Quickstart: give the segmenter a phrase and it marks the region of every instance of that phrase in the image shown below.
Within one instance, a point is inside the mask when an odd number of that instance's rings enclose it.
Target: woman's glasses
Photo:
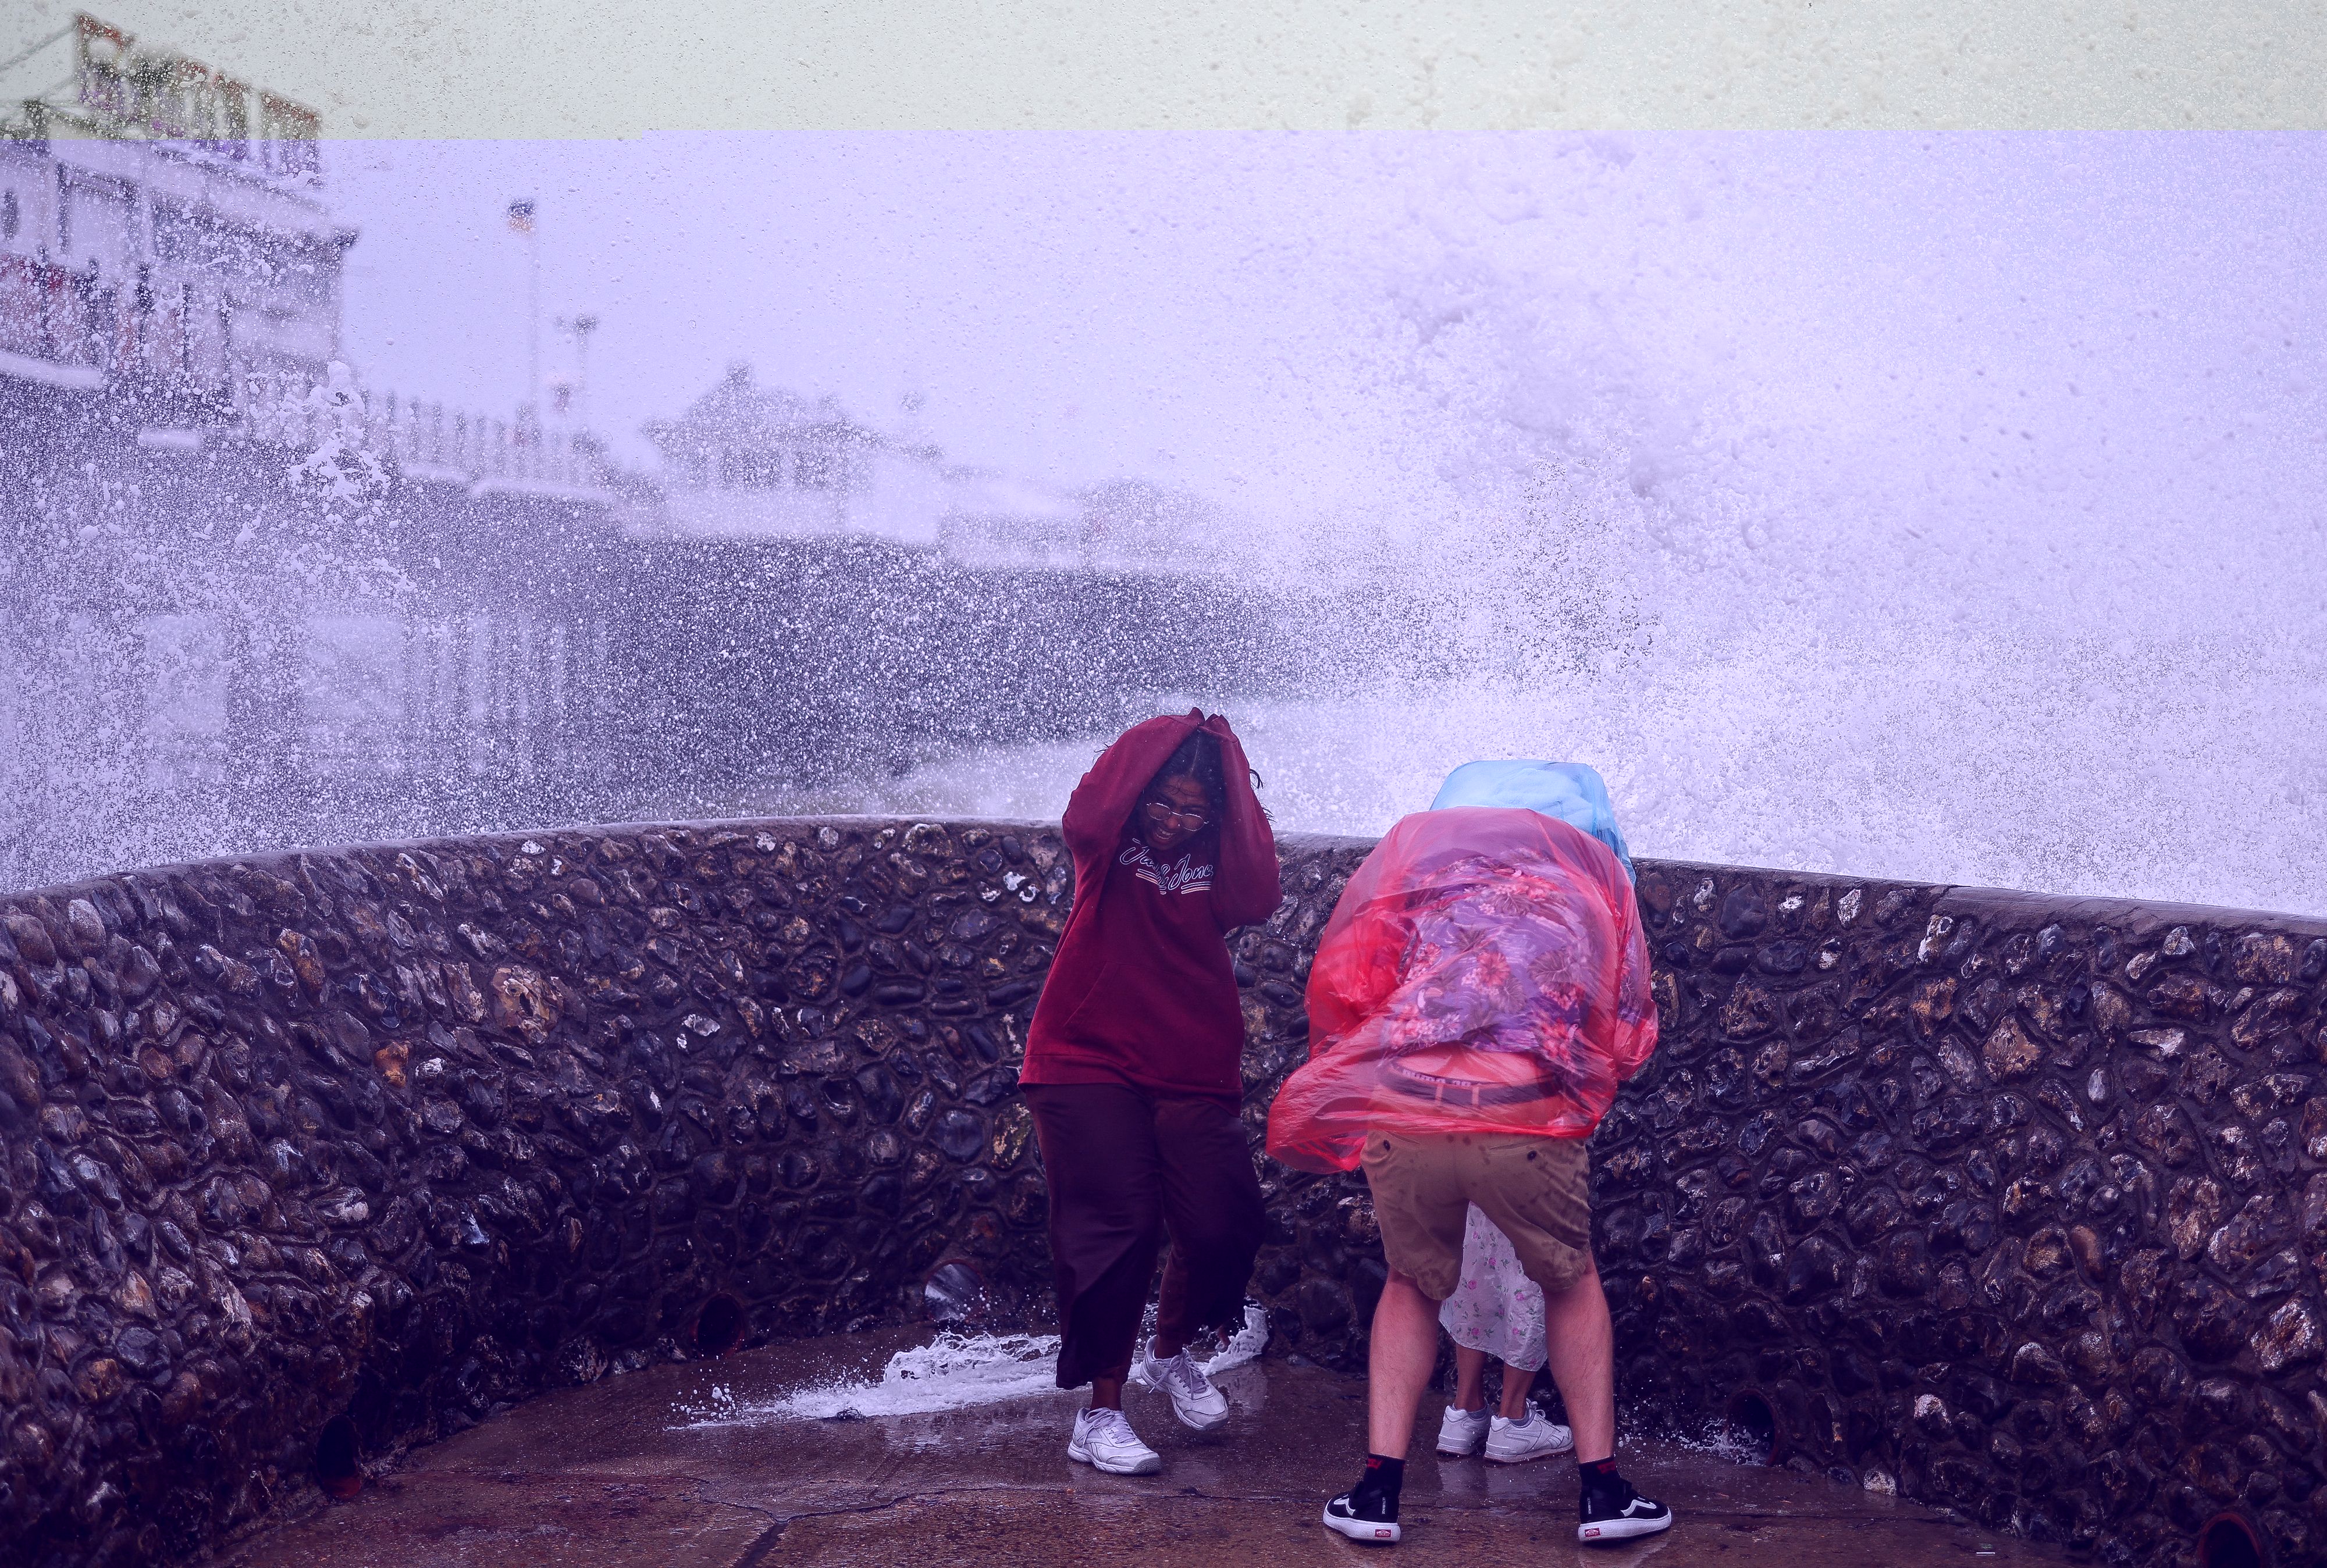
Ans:
[[[1178,827],[1192,832],[1201,831],[1209,825],[1211,817],[1205,812],[1175,809],[1170,803],[1159,798],[1145,802],[1145,811],[1148,821],[1157,826],[1168,830]]]

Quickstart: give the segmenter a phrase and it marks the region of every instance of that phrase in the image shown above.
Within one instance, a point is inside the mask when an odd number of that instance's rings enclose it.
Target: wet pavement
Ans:
[[[810,1419],[754,1413],[793,1391],[847,1377],[877,1383],[892,1352],[927,1339],[925,1329],[823,1340],[650,1369],[547,1395],[411,1456],[354,1497],[272,1531],[224,1557],[235,1568],[755,1568],[759,1563],[879,1565],[968,1563],[1310,1563],[1388,1557],[1469,1563],[1719,1564],[1725,1568],[2061,1563],[2069,1557],[1851,1487],[1670,1444],[1626,1444],[1626,1474],[1677,1510],[1673,1532],[1624,1547],[1583,1548],[1574,1541],[1575,1471],[1565,1457],[1509,1468],[1429,1453],[1436,1406],[1428,1403],[1405,1487],[1405,1544],[1388,1552],[1341,1541],[1316,1522],[1324,1498],[1350,1483],[1362,1453],[1363,1383],[1315,1367],[1267,1359],[1219,1376],[1234,1412],[1221,1431],[1199,1436],[1177,1426],[1162,1398],[1135,1387],[1126,1397],[1133,1423],[1166,1461],[1158,1478],[1107,1477],[1065,1460],[1064,1439],[1079,1395],[1051,1392],[928,1414]]]

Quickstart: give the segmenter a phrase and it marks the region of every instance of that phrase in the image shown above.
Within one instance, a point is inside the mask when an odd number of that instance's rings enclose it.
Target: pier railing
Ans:
[[[408,477],[426,480],[521,481],[603,492],[607,474],[594,439],[579,430],[546,428],[530,420],[495,417],[449,407],[445,404],[388,393],[364,398],[356,434],[362,446],[396,464]],[[345,416],[314,396],[322,380],[296,371],[258,371],[238,383],[239,432],[257,442],[311,448],[335,434],[347,434],[337,422]]]

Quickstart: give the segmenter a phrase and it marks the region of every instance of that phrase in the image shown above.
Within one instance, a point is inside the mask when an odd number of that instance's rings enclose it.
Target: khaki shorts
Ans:
[[[1428,1298],[1442,1302],[1453,1293],[1461,1278],[1468,1205],[1474,1203],[1511,1241],[1525,1274],[1550,1294],[1567,1290],[1591,1271],[1588,1154],[1584,1139],[1474,1134],[1417,1136],[1369,1134],[1360,1162],[1371,1191],[1388,1267],[1413,1279]]]

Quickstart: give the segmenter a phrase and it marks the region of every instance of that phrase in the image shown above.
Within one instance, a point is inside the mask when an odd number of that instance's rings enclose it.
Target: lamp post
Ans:
[[[586,398],[589,385],[587,369],[587,348],[590,336],[599,325],[599,318],[590,313],[569,317],[558,317],[556,323],[558,330],[573,336],[575,345],[576,365],[575,387],[575,423],[577,428],[586,431],[588,427]]]
[[[508,229],[524,238],[527,243],[528,276],[528,283],[527,329],[528,362],[525,400],[520,415],[529,413],[537,429],[539,422],[538,299],[539,290],[538,245],[536,237],[536,202],[532,197],[512,199],[507,209]]]

